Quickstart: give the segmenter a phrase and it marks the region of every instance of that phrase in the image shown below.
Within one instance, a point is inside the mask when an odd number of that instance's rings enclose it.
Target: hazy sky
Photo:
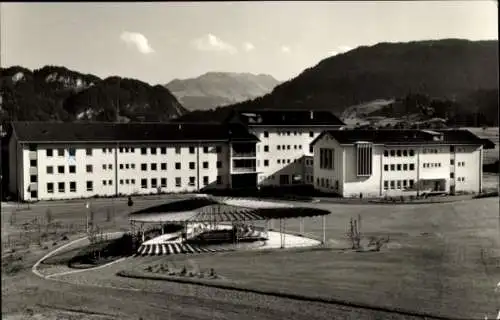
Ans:
[[[475,40],[498,39],[498,11],[496,1],[476,1],[385,2],[203,2],[59,3],[1,3],[1,67],[20,65],[33,69],[48,64],[65,66],[71,69],[104,77],[111,75],[136,78],[153,84],[166,83],[175,78],[194,77],[209,71],[249,72],[270,74],[280,80],[287,80],[329,56],[363,45],[371,45],[381,42],[402,42],[427,39],[460,38]]]

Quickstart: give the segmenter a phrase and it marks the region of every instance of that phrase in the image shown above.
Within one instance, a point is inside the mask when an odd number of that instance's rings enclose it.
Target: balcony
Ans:
[[[234,150],[232,150],[231,156],[234,158],[255,158],[256,156],[256,152],[238,152]]]
[[[38,168],[36,167],[30,167],[29,170],[29,174],[32,175],[37,175],[38,173]]]
[[[39,190],[38,189],[38,183],[34,182],[32,182],[29,184],[28,191],[28,192],[35,191]]]
[[[256,173],[256,167],[233,167],[232,169],[232,173]]]
[[[37,151],[29,151],[28,157],[29,155],[29,160],[36,160],[37,158]]]

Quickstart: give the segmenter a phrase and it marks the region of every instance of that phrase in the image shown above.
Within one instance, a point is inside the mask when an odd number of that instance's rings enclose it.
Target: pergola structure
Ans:
[[[144,242],[145,225],[183,224],[187,231],[188,224],[194,224],[198,223],[214,225],[220,224],[229,223],[233,226],[238,223],[252,223],[256,221],[266,221],[266,226],[273,228],[273,220],[279,220],[279,232],[281,236],[280,240],[281,248],[285,248],[285,223],[286,219],[295,218],[300,218],[300,233],[304,232],[303,218],[308,217],[323,216],[322,231],[323,229],[322,241],[323,245],[326,244],[326,216],[331,212],[326,210],[297,206],[286,203],[273,202],[235,198],[219,198],[207,196],[185,199],[143,209],[130,214],[131,231],[135,235],[137,224],[139,227],[139,232],[142,233],[142,241]]]

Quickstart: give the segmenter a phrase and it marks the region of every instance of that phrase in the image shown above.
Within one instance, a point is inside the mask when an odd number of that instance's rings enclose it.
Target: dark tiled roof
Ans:
[[[243,126],[233,125],[232,126],[212,123],[99,123],[95,122],[91,123],[66,123],[44,122],[14,122],[13,127],[18,140],[22,142],[109,142],[132,141],[226,141],[230,140],[235,141],[258,141],[258,139],[253,135]]]
[[[267,109],[263,110],[259,109],[260,110],[238,110],[236,117],[244,124],[252,126],[344,126],[345,124],[337,117],[332,113],[328,111],[318,110],[319,111],[313,110],[310,111],[306,110],[296,110],[274,109]]]
[[[435,130],[431,131],[419,130],[369,130],[363,130],[356,129],[352,130],[329,130],[324,132],[310,144],[313,145],[322,138],[326,133],[342,144],[351,144],[362,141],[388,145],[421,144],[469,144],[486,145],[486,139],[481,139],[467,130]],[[433,140],[434,135],[432,132],[443,134],[443,140]]]

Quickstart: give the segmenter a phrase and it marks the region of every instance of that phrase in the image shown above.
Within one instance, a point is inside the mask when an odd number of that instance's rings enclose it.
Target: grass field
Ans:
[[[293,250],[262,252],[245,252],[216,255],[150,257],[133,260],[124,270],[141,270],[148,265],[168,262],[178,267],[185,264],[188,268],[215,269],[217,273],[241,286],[267,290],[272,289],[285,292],[326,297],[381,306],[393,307],[459,318],[483,318],[485,314],[493,315],[500,307],[500,295],[493,292],[500,278],[500,237],[498,205],[498,197],[449,204],[394,206],[365,206],[317,205],[332,210],[332,215],[328,217],[328,244],[337,249],[323,250]],[[376,236],[390,236],[390,242],[381,252],[359,253],[352,252],[342,253],[339,248],[349,246],[344,235],[349,219],[361,213],[362,221],[362,232],[365,237]],[[321,224],[319,219],[306,222],[306,231],[320,237]],[[298,230],[298,221],[288,221],[287,228]]]

